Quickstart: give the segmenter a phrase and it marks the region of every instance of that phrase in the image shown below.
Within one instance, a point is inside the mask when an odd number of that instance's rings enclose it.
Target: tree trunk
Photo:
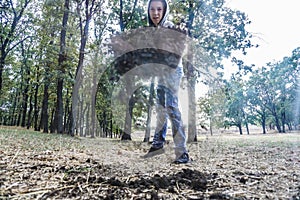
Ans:
[[[282,128],[282,132],[285,133],[286,133],[285,127],[286,121],[286,117],[284,109],[281,114]]]
[[[48,78],[46,78],[45,77],[44,85],[43,100],[42,105],[41,118],[40,122],[40,126],[43,130],[44,133],[48,133],[49,131],[48,126],[49,121],[48,106],[49,93],[48,92],[49,82]],[[46,76],[47,77],[47,74]]]
[[[86,129],[85,136],[90,136],[90,105],[91,104],[87,103],[86,108],[87,112],[86,110],[86,121],[85,119],[86,123]]]
[[[81,39],[79,51],[79,58],[75,76],[75,83],[73,88],[72,97],[72,102],[73,122],[75,123],[77,119],[76,118],[78,99],[79,88],[80,88],[82,81],[82,71],[86,45],[89,34],[89,27],[90,23],[94,10],[93,11],[95,4],[95,0],[89,1],[91,0],[85,0],[85,18],[83,21],[81,17],[80,18],[80,24],[79,24],[81,35]],[[80,4],[78,4],[77,7],[77,12],[80,16]],[[73,125],[72,132],[74,132],[74,127]],[[82,23],[86,22],[85,23],[85,24]]]
[[[19,89],[17,89],[14,95],[15,96],[12,104],[12,107],[11,111],[12,109],[10,116],[10,124],[11,126],[15,126],[16,124],[16,112],[18,103]]]
[[[106,111],[103,111],[102,116],[101,129],[102,127],[102,137],[107,137],[106,132]]]
[[[4,54],[5,56],[4,48],[1,48],[0,64],[0,98],[2,95],[2,89],[3,85],[2,87],[3,79],[3,71],[5,64],[5,58]]]
[[[291,122],[286,124],[288,125],[288,130],[291,131],[293,130],[293,123]]]
[[[60,49],[58,61],[58,70],[59,74],[57,82],[57,102],[56,107],[57,105],[56,112],[56,118],[55,122],[56,122],[57,133],[63,133],[64,129],[63,128],[63,89],[64,79],[65,69],[64,64],[66,60],[67,56],[66,49],[66,40],[67,26],[69,15],[69,0],[65,0],[64,7],[64,11],[63,16],[61,33],[60,38]]]
[[[266,117],[264,113],[262,116],[262,124],[263,134],[266,134]]]
[[[247,135],[249,135],[250,134],[248,122],[247,124],[247,121],[245,126],[246,126]]]
[[[79,105],[80,103],[79,107],[80,109],[78,113],[79,117],[78,127],[80,127],[79,129],[79,133],[80,137],[84,136],[83,131],[84,116],[83,101],[82,99],[80,102],[79,100]]]
[[[282,132],[281,127],[279,121],[280,121],[276,111],[276,106],[273,104],[270,110],[275,120],[275,125],[277,129],[277,130],[280,134]]]
[[[39,77],[39,66],[38,66],[36,79],[37,83],[36,83],[34,91],[35,91],[34,96],[34,130],[36,131],[40,131],[40,126],[38,124],[38,115],[39,111],[38,104],[39,85],[38,83],[40,82]]]
[[[196,142],[197,140],[196,119],[196,99],[195,94],[196,78],[194,66],[191,65],[193,58],[193,52],[189,52],[189,57],[190,55],[189,62],[190,62],[187,67],[187,76],[189,85],[188,86],[189,107],[188,114],[188,142]],[[188,8],[188,12],[189,18],[187,24],[188,34],[191,35],[191,31],[193,28],[193,24],[195,15],[194,11],[195,12],[192,1],[188,1],[189,6]],[[191,48],[189,48],[189,51],[191,51]]]
[[[209,117],[210,130],[210,134],[212,137],[213,133],[212,122],[212,117]]]
[[[26,126],[26,122],[27,110],[29,94],[30,76],[30,71],[27,60],[28,55],[26,54],[28,53],[25,48],[23,43],[21,43],[22,55],[23,59],[22,63],[24,68],[24,73],[22,78],[24,78],[23,83],[22,81],[22,86],[24,86],[23,91],[22,112],[21,126],[24,127]]]
[[[17,107],[17,116],[18,116],[16,120],[16,124],[14,125],[19,126],[20,126],[22,113],[22,101],[19,99],[21,99],[20,95],[18,100],[19,104]]]
[[[63,81],[64,83],[63,78],[59,78],[57,84],[57,99],[56,108],[55,117],[55,121],[54,125],[57,132],[58,133],[63,133]]]
[[[120,7],[119,18],[120,28],[121,32],[123,32],[125,28],[123,17],[123,2],[124,1],[120,0]]]
[[[67,91],[66,97],[67,95],[64,111],[65,109],[64,116],[64,123],[63,121],[64,127],[64,132],[68,133],[69,135],[70,133],[69,126],[70,126],[69,122],[69,118],[70,114],[69,115],[70,109],[69,110],[70,105],[69,90],[68,88]]]
[[[92,138],[95,137],[96,127],[95,128],[96,118],[96,108],[95,110],[96,104],[96,100],[97,84],[97,74],[96,76],[97,72],[96,67],[93,68],[94,71],[92,77],[93,75],[92,82],[91,99],[91,136]]]
[[[279,121],[279,119],[277,115],[273,116],[275,117],[275,125],[279,133],[283,132],[282,131],[281,128]]]
[[[26,115],[27,111],[28,97],[28,86],[25,86],[25,88],[23,92],[22,108],[22,114],[21,123],[21,127],[25,127],[26,123]]]
[[[131,95],[131,96],[128,103],[126,105],[126,111],[125,122],[124,133],[122,135],[121,140],[131,140],[131,131],[132,125],[133,109],[135,101],[133,95]],[[126,87],[127,86],[126,90],[129,91],[131,91],[131,88],[127,88],[132,86],[131,85],[130,83],[125,83]]]
[[[149,142],[150,140],[151,123],[152,113],[152,107],[154,103],[153,104],[154,92],[154,79],[152,79],[150,87],[148,104],[147,107],[147,118],[145,134],[143,142]]]
[[[74,123],[73,119],[72,106],[71,107],[68,112],[68,124],[67,122],[68,126],[68,134],[73,137],[75,134],[73,130],[72,131],[73,127],[73,123]]]
[[[196,103],[195,90],[196,80],[195,82],[195,77],[190,77],[189,81],[188,92],[189,102],[188,121],[188,142],[196,142],[197,140],[196,120]]]
[[[110,137],[113,138],[113,121],[112,117],[113,119],[112,111],[110,111],[110,117],[109,121],[110,125]]]
[[[88,110],[88,105],[84,105],[85,102],[83,101],[81,102],[83,110],[81,117],[82,117],[82,121],[83,133],[82,131],[83,137],[86,137],[87,135],[88,129],[87,122],[88,120],[89,119],[85,118],[87,110]],[[83,94],[82,96],[84,96]]]
[[[31,117],[33,109],[32,97],[33,99],[32,95],[30,95],[29,102],[29,109],[27,117],[27,129],[30,129],[31,125],[32,121],[31,123],[32,117]]]
[[[55,121],[54,123],[55,119],[55,115],[54,117],[55,113],[55,109],[52,109],[51,113],[50,128],[50,133],[54,133],[55,131]]]
[[[240,124],[238,124],[238,127],[240,135],[243,135],[242,129],[242,125]]]
[[[42,104],[40,121],[38,130],[42,129],[44,133],[48,133],[49,131],[49,113],[48,108],[49,98],[49,94],[50,76],[50,72],[51,62],[49,58],[46,58],[46,64],[44,68],[43,81],[43,97]],[[51,46],[55,43],[54,42],[52,39],[49,43],[49,47],[53,47]],[[50,33],[51,38],[54,38],[55,33],[53,32]],[[50,52],[47,52],[47,56],[48,54]],[[38,88],[37,86],[36,91]],[[37,90],[36,92],[38,92]]]
[[[131,116],[133,116],[128,112],[126,112],[125,123],[124,131],[121,137],[121,140],[131,140],[131,132],[132,120]],[[130,106],[128,105],[127,104],[127,109],[130,110]]]

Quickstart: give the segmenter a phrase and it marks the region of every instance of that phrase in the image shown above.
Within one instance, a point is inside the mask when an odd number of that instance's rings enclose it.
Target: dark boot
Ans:
[[[173,162],[176,164],[184,164],[189,162],[190,161],[188,153],[184,153]]]
[[[147,158],[162,154],[166,151],[163,149],[163,145],[159,147],[152,146],[146,155],[143,156],[143,158]]]

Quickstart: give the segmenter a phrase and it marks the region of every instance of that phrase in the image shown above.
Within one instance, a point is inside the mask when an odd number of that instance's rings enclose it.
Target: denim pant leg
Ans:
[[[157,96],[158,100],[156,109],[157,111],[157,124],[153,141],[153,146],[159,147],[163,145],[165,141],[167,128],[167,122],[169,117],[172,124],[172,133],[175,146],[175,152],[176,158],[180,157],[183,153],[187,153],[186,142],[186,136],[184,131],[183,124],[180,111],[178,107],[178,93],[180,85],[182,74],[182,68],[178,68],[161,77],[159,80],[159,84],[157,90]]]
[[[166,106],[169,118],[171,122],[172,126],[172,133],[175,146],[175,152],[176,158],[180,157],[183,153],[187,153],[186,142],[186,137],[181,116],[181,113],[178,107],[178,99],[177,95],[173,93],[169,90],[167,90],[166,93]]]
[[[152,146],[157,147],[161,147],[164,145],[166,136],[167,128],[168,117],[166,109],[166,96],[165,87],[163,86],[158,86],[157,90],[157,94],[156,115],[156,127],[154,136]]]

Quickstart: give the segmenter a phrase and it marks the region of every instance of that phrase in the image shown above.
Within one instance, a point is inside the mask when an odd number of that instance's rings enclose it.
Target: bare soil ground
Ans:
[[[136,133],[132,141],[122,142],[115,139],[93,138],[72,138],[64,135],[48,134],[12,129],[0,128],[0,199],[283,199],[300,200],[300,133],[260,135],[229,135],[207,136],[199,135],[198,143],[188,144],[190,156],[193,160],[191,163],[183,165],[172,164],[174,156],[172,139],[166,147],[166,154],[146,159],[141,158],[149,148],[149,144],[141,143],[142,133]]]

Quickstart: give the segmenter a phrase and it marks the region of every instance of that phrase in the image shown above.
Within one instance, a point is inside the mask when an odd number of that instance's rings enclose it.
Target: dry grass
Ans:
[[[211,136],[199,135],[198,142],[188,145],[192,162],[186,165],[176,165],[172,164],[174,156],[172,140],[166,147],[166,154],[148,159],[139,158],[148,151],[149,145],[141,142],[139,137],[141,133],[136,133],[134,142],[121,142],[117,140],[98,138],[72,138],[64,135],[50,134],[45,134],[14,128],[0,128],[0,198],[9,199],[133,199],[282,199],[300,199],[300,133],[257,135],[225,135]]]

